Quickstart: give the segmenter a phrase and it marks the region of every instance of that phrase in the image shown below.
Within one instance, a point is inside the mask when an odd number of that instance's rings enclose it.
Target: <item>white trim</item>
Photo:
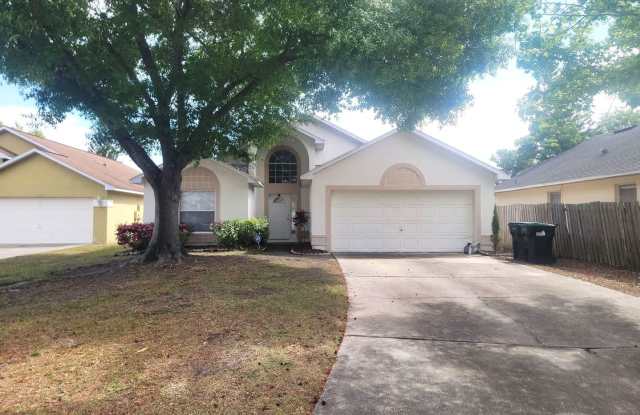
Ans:
[[[418,130],[414,130],[413,133],[423,138],[428,141],[433,143],[473,163],[498,175],[504,173],[502,170],[484,162],[454,147],[438,139],[423,132]]]
[[[264,187],[263,183],[259,179],[232,166],[224,162],[214,159],[202,159],[208,161],[213,162],[230,171],[248,179],[249,184],[258,187]],[[144,173],[142,173],[133,177],[129,181],[134,184],[143,184],[144,177]],[[193,162],[186,167],[193,167],[196,162]],[[161,169],[162,165],[161,163],[158,167]]]
[[[7,132],[8,132],[19,138],[20,138],[39,148],[41,148],[53,153],[57,153],[55,151],[42,144],[35,141],[27,136],[23,133],[18,130],[9,127],[3,126],[4,127],[0,127],[0,133]]]
[[[326,140],[307,131],[303,128],[298,125],[296,125],[295,127],[294,125],[294,130],[299,133],[306,137],[311,139],[314,143],[314,147],[316,151],[320,151],[323,150],[326,142]]]
[[[0,165],[0,171],[27,158],[32,155],[37,154],[72,171],[82,176],[103,186],[107,190],[115,190],[112,186],[75,168],[57,159],[38,149],[32,149]]]
[[[248,179],[249,183],[257,185],[259,187],[263,187],[263,185],[260,181],[260,180],[255,177],[236,168],[226,163],[219,160],[213,159],[206,159],[215,163],[216,163],[222,167],[223,167]]]
[[[82,176],[103,186],[104,186],[105,190],[139,195],[143,195],[143,192],[136,191],[117,188],[77,169],[55,158],[40,150],[40,147],[50,153],[64,157],[68,157],[65,155],[57,152],[43,145],[32,140],[25,136],[20,132],[7,127],[0,127],[0,133],[4,132],[8,132],[38,147],[30,150],[6,161],[0,165],[0,170],[20,161],[34,154],[40,155]]]
[[[367,143],[367,141],[348,131],[329,121],[319,117],[314,114],[311,118],[315,121],[342,134],[343,135],[361,144]]]
[[[108,208],[113,207],[113,200],[105,199],[98,199],[93,201],[93,206],[95,207],[99,207]]]
[[[144,192],[135,191],[131,190],[122,189],[113,187],[109,185],[105,190],[115,192],[130,194],[137,195],[144,195]]]
[[[627,176],[640,174],[640,170],[623,173],[597,176],[592,176],[561,181],[552,182],[530,185],[497,190],[494,192],[501,193],[519,190],[552,186],[566,184],[581,182],[586,181],[600,180],[609,178],[613,178]]]
[[[395,135],[401,131],[397,129],[394,129],[354,149],[339,156],[324,164],[317,167],[301,176],[301,179],[312,179],[313,176],[339,162],[350,157],[355,154],[360,152],[375,144]],[[467,160],[497,175],[502,171],[489,165],[445,143],[417,130],[408,132],[408,133],[434,144]]]

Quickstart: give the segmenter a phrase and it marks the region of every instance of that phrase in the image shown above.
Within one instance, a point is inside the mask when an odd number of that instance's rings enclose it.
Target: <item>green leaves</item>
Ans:
[[[25,85],[50,120],[60,119],[67,111],[79,110],[109,133],[101,136],[103,145],[110,139],[126,150],[144,170],[150,162],[140,150],[160,147],[163,157],[177,160],[180,166],[198,158],[245,152],[247,148],[272,142],[289,123],[312,111],[337,111],[346,100],[377,112],[381,118],[408,128],[426,118],[447,120],[469,100],[467,82],[502,63],[509,52],[503,36],[512,31],[529,2],[515,1],[323,0],[142,0],[138,1],[2,0],[0,10],[0,71],[9,81]]]
[[[535,143],[535,151],[531,152],[531,146],[525,147],[520,142],[515,152],[501,151],[496,154],[497,163],[514,172],[566,150],[577,144],[590,135],[601,130],[593,121],[593,98],[601,92],[617,96],[633,108],[640,106],[640,54],[637,49],[640,39],[640,9],[636,1],[585,0],[580,2],[544,2],[536,9],[532,10],[530,24],[520,34],[520,48],[517,63],[536,79],[537,85],[523,100],[520,110],[521,116],[530,123],[530,136],[524,141]]]

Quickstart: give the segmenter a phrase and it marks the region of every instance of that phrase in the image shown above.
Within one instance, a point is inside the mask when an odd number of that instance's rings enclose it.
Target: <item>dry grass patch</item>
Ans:
[[[58,250],[34,255],[24,256],[0,260],[0,287],[26,281],[35,281],[49,279],[57,275],[64,275],[64,271],[69,268],[94,265],[112,261],[115,254],[124,250],[116,245],[103,245],[95,244]]]
[[[178,267],[132,266],[100,276],[55,280],[0,294],[0,412],[127,413],[309,413],[321,391],[344,331],[347,305],[344,281],[335,260],[327,257],[296,257],[272,254],[217,253],[194,255]]]

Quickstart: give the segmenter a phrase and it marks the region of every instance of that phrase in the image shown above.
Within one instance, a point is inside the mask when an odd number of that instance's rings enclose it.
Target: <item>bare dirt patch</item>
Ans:
[[[309,413],[322,389],[344,331],[347,305],[344,281],[335,260],[329,257],[298,257],[284,254],[198,253],[177,266],[152,266],[130,265],[103,273],[43,281],[17,290],[0,292],[0,413],[270,413]]]

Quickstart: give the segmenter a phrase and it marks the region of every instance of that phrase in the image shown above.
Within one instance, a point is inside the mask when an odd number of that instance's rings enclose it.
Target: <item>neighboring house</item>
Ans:
[[[211,223],[237,218],[267,216],[270,222],[270,243],[293,242],[296,238],[291,218],[298,209],[310,213],[310,240],[314,248],[340,252],[411,252],[462,251],[466,243],[480,241],[489,246],[495,182],[499,171],[423,133],[393,131],[368,142],[324,120],[315,119],[308,123],[295,125],[292,133],[275,146],[258,152],[255,162],[247,166],[232,165],[216,160],[203,160],[183,171],[181,221],[191,225],[197,242],[211,242]],[[154,198],[152,188],[145,182],[145,223],[154,220]],[[144,176],[138,176],[133,182],[144,183]]]
[[[520,173],[509,180],[503,181],[496,186],[496,205],[554,203],[575,204],[593,202],[639,202],[638,186],[640,188],[640,127],[632,127],[609,134],[595,136],[560,154]]]
[[[131,178],[140,172],[121,163],[56,142],[42,138],[9,127],[0,127],[0,244],[59,244],[116,243],[115,231],[118,224],[133,222],[142,218],[143,200],[143,187],[130,182]]]

